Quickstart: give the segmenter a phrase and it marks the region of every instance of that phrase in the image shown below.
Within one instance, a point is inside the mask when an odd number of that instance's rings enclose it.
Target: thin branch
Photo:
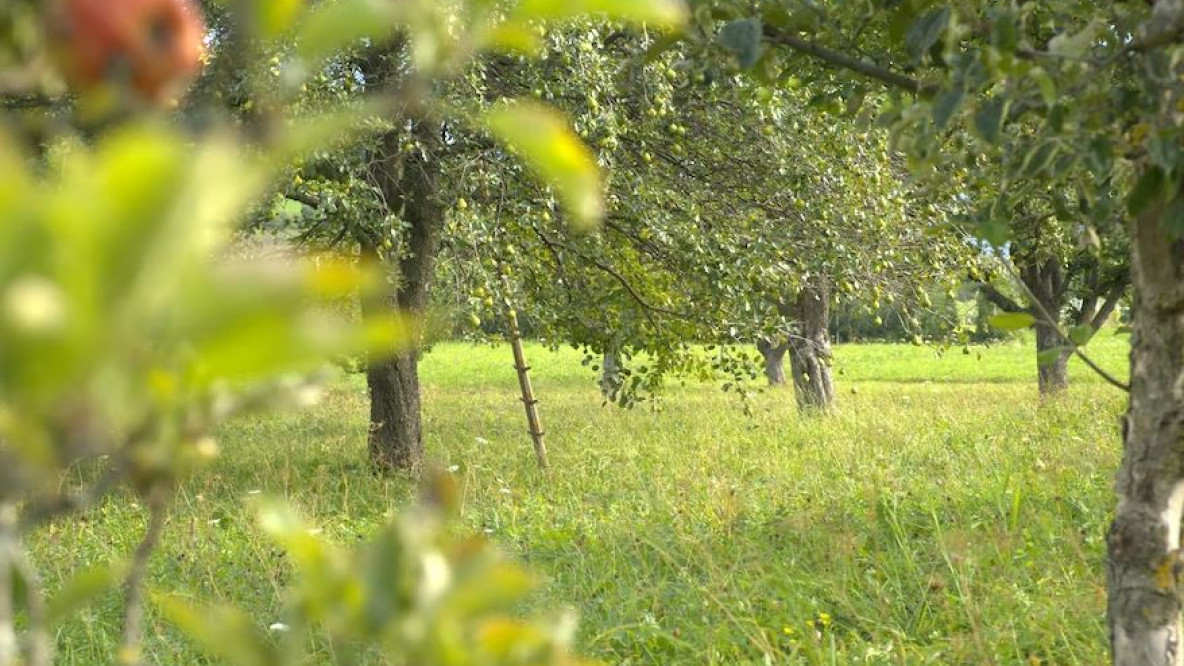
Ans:
[[[290,200],[307,206],[313,208],[318,208],[321,206],[321,202],[319,198],[300,192],[285,192],[284,197]]]
[[[167,506],[172,484],[161,482],[150,488],[147,499],[149,518],[145,533],[134,553],[132,562],[125,583],[125,610],[123,626],[123,640],[121,652],[136,663],[142,663],[142,648],[144,604],[144,584],[151,556],[159,540],[167,518]]]
[[[796,51],[813,57],[833,67],[850,70],[866,77],[915,94],[924,94],[937,92],[938,86],[914,78],[805,40],[796,35],[768,27],[765,32],[767,37],[772,43],[784,46]]]
[[[1100,329],[1110,317],[1113,313],[1122,297],[1126,292],[1129,280],[1125,276],[1114,285],[1108,293],[1102,306],[1093,319],[1090,324],[1095,330]]]
[[[28,666],[50,666],[52,662],[52,645],[46,624],[46,606],[38,572],[29,560],[27,553],[19,538],[13,545],[14,549],[11,554],[13,570],[19,574],[23,580],[26,588],[26,605],[28,617],[29,650],[28,655]]]
[[[20,532],[26,533],[60,516],[87,509],[99,502],[122,478],[122,472],[118,463],[111,461],[101,477],[90,487],[75,493],[63,493],[39,502],[26,505],[20,517]]]
[[[988,283],[979,283],[979,292],[989,301],[1004,311],[1009,313],[1022,312],[1026,309],[1003,293],[993,285]]]
[[[19,651],[17,642],[15,610],[14,606],[15,588],[14,570],[11,561],[17,537],[17,510],[11,503],[0,504],[0,666],[13,666],[19,662]]]
[[[64,98],[56,98],[35,94],[28,94],[24,95],[0,95],[0,108],[7,110],[24,110],[41,109],[54,110],[68,108],[71,104],[71,100]]]
[[[547,240],[543,240],[549,244],[553,243],[557,246],[569,251],[598,269],[614,278],[643,309],[648,312],[664,314],[673,317],[691,321],[692,317],[680,312],[651,304],[640,294],[627,278],[610,265],[581,252],[572,246]]]

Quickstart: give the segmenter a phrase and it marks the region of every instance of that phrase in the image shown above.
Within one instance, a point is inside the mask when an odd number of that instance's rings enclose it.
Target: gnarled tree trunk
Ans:
[[[1131,360],[1130,402],[1123,426],[1124,454],[1117,481],[1118,507],[1108,537],[1108,613],[1114,664],[1121,666],[1179,666],[1184,660],[1181,643],[1181,582],[1180,530],[1184,499],[1184,407],[1181,385],[1184,370],[1184,243],[1167,241],[1159,223],[1159,211],[1143,215],[1136,223],[1132,241],[1132,267],[1135,291]]]
[[[437,198],[438,184],[438,167],[432,154],[402,154],[402,134],[396,130],[383,135],[373,168],[375,179],[392,211],[400,216],[408,226],[397,268],[396,285],[377,313],[372,303],[368,313],[386,315],[392,309],[415,318],[421,317],[427,304],[431,279],[439,246],[444,210]],[[420,393],[418,373],[419,350],[414,346],[390,358],[372,359],[368,365],[367,378],[371,407],[368,449],[372,465],[380,472],[414,469],[423,459]],[[437,133],[430,123],[417,120],[414,130],[420,146],[435,146]],[[378,253],[371,242],[364,250],[377,257]]]
[[[789,340],[792,377],[799,409],[803,411],[827,411],[833,409],[835,402],[835,395],[830,366],[831,352],[828,327],[829,319],[829,290],[825,285],[817,282],[805,287],[800,291],[793,305],[794,312],[801,329],[800,334],[791,336]]]
[[[766,338],[757,339],[756,347],[764,359],[764,369],[769,385],[777,387],[786,385],[786,378],[784,368],[784,358],[790,346],[785,342],[777,344]]]

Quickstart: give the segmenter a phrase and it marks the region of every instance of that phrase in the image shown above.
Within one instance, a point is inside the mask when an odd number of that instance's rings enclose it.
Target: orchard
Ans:
[[[0,23],[0,664],[101,663],[363,664],[796,663],[1181,663],[1180,529],[1184,513],[1181,410],[1184,195],[1180,194],[1184,7],[1174,0],[1134,3],[619,0],[12,0]]]

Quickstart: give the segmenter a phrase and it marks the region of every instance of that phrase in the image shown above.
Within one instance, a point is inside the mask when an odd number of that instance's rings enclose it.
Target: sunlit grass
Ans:
[[[1104,533],[1112,501],[1111,480],[1120,453],[1116,424],[1124,398],[1074,361],[1074,386],[1065,398],[1042,404],[1036,395],[1033,353],[1025,344],[1011,343],[964,353],[898,345],[842,346],[835,352],[842,411],[830,418],[799,418],[786,391],[763,392],[753,399],[754,415],[745,417],[736,398],[706,384],[672,390],[659,411],[603,408],[592,377],[576,353],[528,348],[554,468],[547,475],[535,469],[508,348],[440,344],[423,363],[429,453],[463,480],[463,527],[489,535],[548,579],[533,603],[542,608],[575,607],[582,617],[582,650],[609,663],[1028,663],[1098,663],[1104,659]],[[278,619],[288,570],[278,551],[253,527],[249,505],[254,492],[286,495],[334,539],[347,544],[366,534],[409,499],[409,482],[374,478],[364,466],[365,384],[354,376],[337,384],[323,403],[306,411],[241,421],[221,433],[222,457],[213,469],[185,485],[152,568],[152,581],[206,600],[242,605],[265,627]],[[36,556],[51,587],[73,570],[127,555],[143,530],[144,514],[130,496],[118,496],[79,519],[61,522],[36,536]],[[119,597],[113,594],[60,629],[60,663],[111,663],[119,619]],[[154,615],[148,645],[154,663],[199,664],[191,647]],[[1099,362],[1122,375],[1126,341],[1103,333],[1090,349]]]

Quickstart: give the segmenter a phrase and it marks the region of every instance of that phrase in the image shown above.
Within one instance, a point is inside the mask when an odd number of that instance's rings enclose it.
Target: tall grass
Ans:
[[[1116,429],[1124,398],[1074,361],[1070,394],[1042,404],[1036,393],[1033,353],[1027,344],[1013,343],[964,353],[896,345],[840,346],[835,356],[842,410],[832,417],[799,417],[787,391],[766,391],[753,398],[754,415],[745,416],[735,398],[706,383],[671,389],[660,411],[603,409],[593,378],[575,353],[528,348],[554,469],[542,474],[534,465],[507,347],[437,346],[423,363],[428,454],[463,480],[463,528],[487,534],[547,578],[532,603],[542,608],[574,607],[581,614],[581,649],[607,662],[627,664],[851,663],[920,664],[1100,663],[1104,658],[1104,533],[1112,503],[1111,480],[1121,451]],[[409,500],[409,480],[375,478],[365,469],[365,384],[353,376],[337,383],[322,404],[302,412],[240,420],[221,433],[223,456],[211,470],[185,485],[150,573],[153,584],[181,589],[202,600],[243,605],[265,626],[278,619],[289,571],[282,556],[252,525],[249,498],[257,491],[287,496],[334,539],[346,543],[364,536]],[[120,494],[79,519],[57,523],[36,536],[35,550],[50,587],[84,566],[127,556],[144,528],[145,516],[133,497]],[[60,663],[85,664],[113,662],[119,615],[119,596],[113,593],[59,630]],[[153,661],[166,664],[203,663],[184,640],[153,615],[148,646]],[[1103,333],[1091,348],[1103,366],[1122,372],[1126,341]],[[318,662],[335,661],[326,647]]]

